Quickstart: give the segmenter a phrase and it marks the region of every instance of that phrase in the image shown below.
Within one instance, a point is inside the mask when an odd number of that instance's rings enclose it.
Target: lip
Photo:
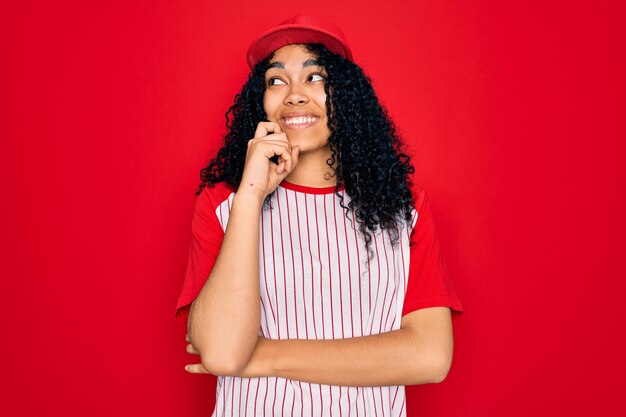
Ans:
[[[283,119],[293,117],[300,117],[305,116],[316,117],[320,117],[316,114],[308,111],[304,111],[300,110],[301,111],[289,111],[282,114],[281,116]]]
[[[309,112],[287,112],[281,116],[282,124],[287,128],[290,129],[302,129],[307,128],[312,125],[319,121],[319,116]],[[286,118],[292,118],[294,117],[315,117],[315,120],[307,123],[299,124],[286,124]]]

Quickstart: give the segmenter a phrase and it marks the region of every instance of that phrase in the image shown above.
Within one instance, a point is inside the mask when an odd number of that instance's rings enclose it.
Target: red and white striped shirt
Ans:
[[[260,213],[260,255],[259,259],[261,320],[259,334],[269,339],[337,339],[372,335],[399,329],[402,316],[420,308],[448,305],[455,313],[461,313],[463,309],[445,267],[426,194],[422,188],[412,190],[416,202],[411,227],[401,229],[399,247],[392,247],[388,233],[379,230],[372,235],[371,247],[376,255],[370,260],[352,211],[346,216],[333,187],[317,188],[302,186],[283,181],[272,196],[272,211],[264,205]],[[243,378],[218,376],[215,407],[212,417],[231,416],[354,416],[393,417],[406,415],[405,386],[355,387],[318,384],[277,377]],[[177,306],[177,316],[187,319],[190,305],[202,288],[216,260],[227,225],[235,191],[224,182],[205,188],[197,198],[192,225],[193,235],[186,275]],[[341,186],[344,207],[349,203],[350,197]],[[409,247],[410,238],[415,244]]]

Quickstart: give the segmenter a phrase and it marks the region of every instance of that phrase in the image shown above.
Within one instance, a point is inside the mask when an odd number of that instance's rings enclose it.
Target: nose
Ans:
[[[305,92],[303,90],[301,86],[297,85],[297,83],[293,83],[286,96],[284,100],[284,104],[289,104],[293,105],[298,104],[304,104],[308,103],[309,99]]]

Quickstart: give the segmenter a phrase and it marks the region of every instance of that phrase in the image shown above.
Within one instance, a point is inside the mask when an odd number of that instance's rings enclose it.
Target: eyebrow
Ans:
[[[302,66],[304,67],[313,66],[320,66],[318,60],[313,59],[309,59],[305,61],[304,61]],[[279,68],[283,69],[285,68],[284,63],[280,62],[281,61],[277,61],[272,63],[271,63],[268,68],[268,69],[273,68]]]

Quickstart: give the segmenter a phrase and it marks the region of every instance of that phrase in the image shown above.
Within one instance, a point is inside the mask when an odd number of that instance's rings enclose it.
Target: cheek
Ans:
[[[319,108],[326,112],[326,115],[328,118],[329,114],[328,109],[326,109],[326,95],[323,91],[318,97],[317,100]]]
[[[264,94],[263,104],[264,110],[266,113],[267,117],[272,117],[275,112],[276,112],[278,107],[279,107],[280,102],[279,98],[278,101],[276,98],[266,94],[265,96]]]

